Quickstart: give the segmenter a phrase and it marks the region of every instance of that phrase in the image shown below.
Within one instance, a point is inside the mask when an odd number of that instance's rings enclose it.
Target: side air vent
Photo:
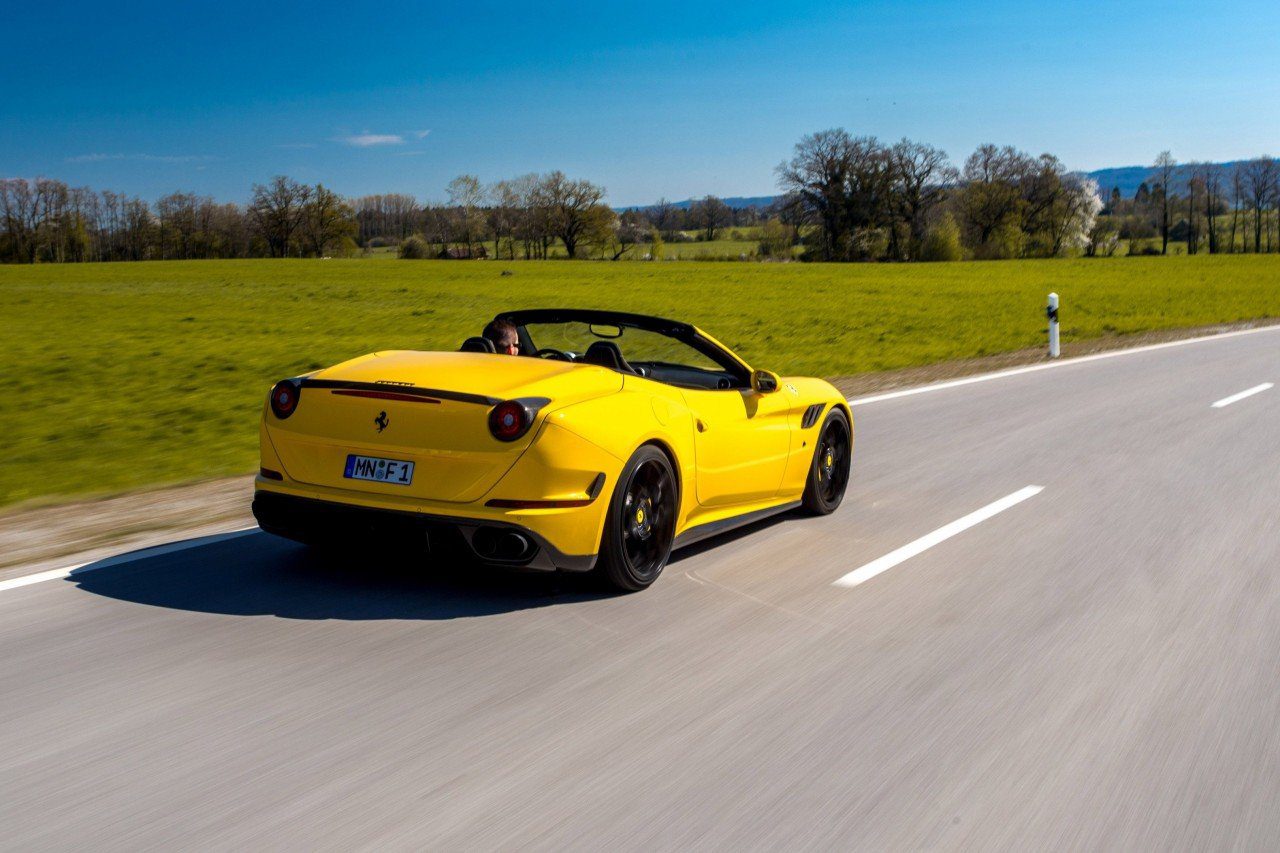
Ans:
[[[807,429],[813,427],[817,422],[824,408],[824,404],[819,403],[808,406],[803,416],[801,425],[802,429]]]

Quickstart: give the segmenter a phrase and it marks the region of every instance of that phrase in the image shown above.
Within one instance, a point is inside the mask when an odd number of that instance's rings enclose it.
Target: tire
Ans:
[[[820,430],[802,499],[802,508],[814,515],[826,515],[835,511],[842,501],[849,480],[852,446],[851,433],[848,419],[840,408],[834,408],[827,416]]]
[[[643,590],[652,584],[661,573],[670,556],[678,508],[678,490],[670,461],[665,453],[650,444],[640,447],[623,468],[612,496],[606,518],[597,569],[600,576],[609,586],[626,593]]]

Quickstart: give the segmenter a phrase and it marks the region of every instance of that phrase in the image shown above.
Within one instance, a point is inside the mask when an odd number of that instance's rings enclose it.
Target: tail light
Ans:
[[[489,417],[489,428],[494,437],[502,441],[513,441],[522,436],[528,429],[532,420],[528,415],[526,408],[519,401],[509,400],[498,404],[491,411]]]
[[[287,419],[296,410],[300,396],[300,384],[295,380],[283,380],[275,385],[272,389],[270,397],[270,404],[272,411],[277,418],[281,420]]]
[[[504,401],[499,403],[490,411],[488,421],[491,434],[498,440],[508,442],[517,440],[527,432],[533,423],[540,409],[551,401],[545,398],[525,398]]]

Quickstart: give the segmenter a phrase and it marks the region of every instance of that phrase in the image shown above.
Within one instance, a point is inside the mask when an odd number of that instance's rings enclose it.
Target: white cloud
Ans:
[[[160,155],[144,153],[91,153],[65,158],[65,162],[72,163],[86,163],[127,160],[157,163],[175,164],[192,163],[206,163],[221,159],[211,155]]]
[[[365,133],[343,137],[339,140],[348,145],[356,147],[368,147],[404,144],[405,140],[404,136],[400,134],[375,134],[366,132]]]
[[[431,132],[430,128],[423,130],[415,131],[413,135],[418,139],[421,140],[428,136]]]

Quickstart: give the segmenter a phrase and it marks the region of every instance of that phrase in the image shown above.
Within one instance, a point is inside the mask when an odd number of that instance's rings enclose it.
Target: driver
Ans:
[[[520,351],[520,345],[516,326],[508,320],[500,319],[495,319],[484,328],[482,336],[490,341],[498,354],[518,355]]]

